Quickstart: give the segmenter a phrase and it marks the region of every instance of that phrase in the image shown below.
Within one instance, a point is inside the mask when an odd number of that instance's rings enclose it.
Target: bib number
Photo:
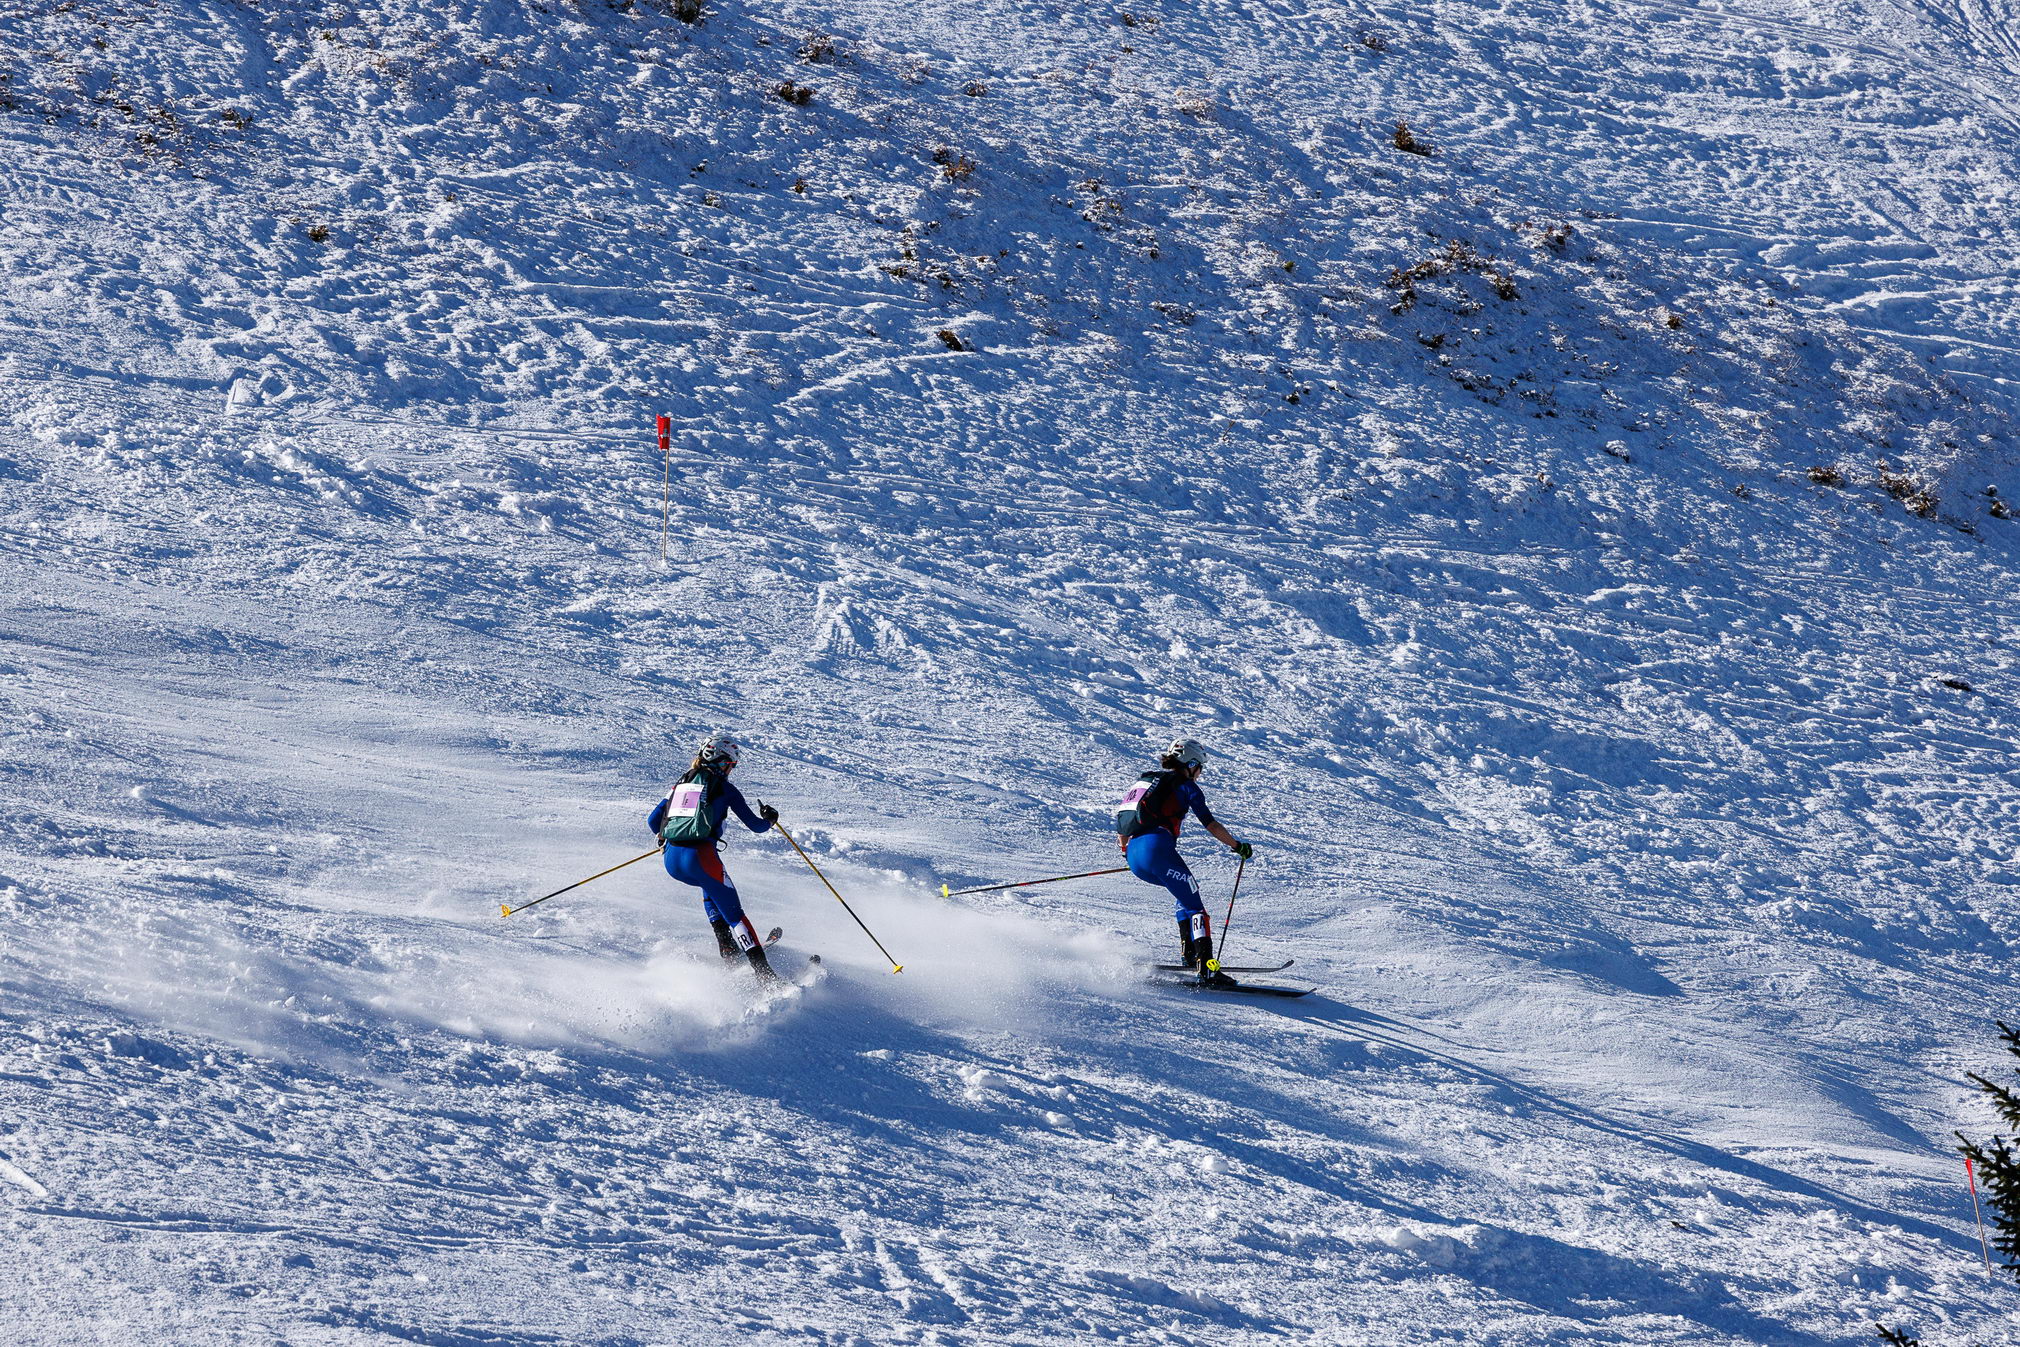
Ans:
[[[703,785],[697,782],[676,785],[670,792],[669,817],[693,818],[698,816],[705,793]]]

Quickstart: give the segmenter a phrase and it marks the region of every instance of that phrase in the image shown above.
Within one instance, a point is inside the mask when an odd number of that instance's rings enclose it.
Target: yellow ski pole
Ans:
[[[1125,866],[1069,875],[951,890],[944,882],[939,889],[944,898],[1022,887],[1047,884],[1076,879],[1126,872],[1129,867]]]
[[[854,911],[781,823],[774,820],[773,825],[821,881],[872,941],[890,964],[894,974],[901,972],[903,966],[896,962]]]
[[[501,904],[501,917],[507,917],[599,878],[644,859],[659,854],[665,844],[650,851],[547,894],[543,895],[517,907]]]

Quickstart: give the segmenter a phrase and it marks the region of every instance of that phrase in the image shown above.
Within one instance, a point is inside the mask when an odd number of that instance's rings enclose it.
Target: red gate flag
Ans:
[[[665,414],[658,414],[655,419],[659,446],[663,460],[663,495],[661,560],[664,564],[667,556],[670,527],[670,473],[671,467],[670,444],[670,418]]]
[[[1982,1220],[1982,1214],[1975,1182],[1975,1172],[1972,1157],[1968,1153],[1964,1157],[1967,1174],[1967,1179],[1973,1200],[1974,1216],[1977,1221],[1981,1242],[1981,1247],[1988,1270],[1992,1265],[1989,1253],[1989,1248]]]

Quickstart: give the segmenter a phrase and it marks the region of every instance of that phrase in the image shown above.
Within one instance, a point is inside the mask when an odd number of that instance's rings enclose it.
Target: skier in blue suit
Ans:
[[[718,733],[704,742],[689,769],[649,814],[648,826],[665,844],[662,857],[669,876],[702,889],[704,910],[725,962],[745,957],[760,981],[774,980],[763,943],[743,909],[740,898],[721,861],[717,846],[730,811],[753,833],[767,832],[779,818],[776,810],[761,802],[755,814],[728,776],[740,760],[741,746],[731,735]]]
[[[1166,888],[1174,896],[1185,967],[1197,970],[1202,985],[1233,986],[1235,980],[1218,971],[1209,917],[1199,897],[1197,882],[1177,850],[1177,840],[1186,814],[1192,813],[1208,833],[1246,861],[1253,853],[1253,847],[1231,835],[1213,816],[1197,783],[1206,761],[1206,751],[1193,739],[1177,739],[1161,758],[1158,769],[1142,773],[1119,806],[1116,819],[1120,843],[1131,872],[1140,879]]]

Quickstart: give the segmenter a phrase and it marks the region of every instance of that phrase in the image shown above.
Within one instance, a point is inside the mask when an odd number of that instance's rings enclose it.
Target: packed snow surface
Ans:
[[[1991,1019],[2014,1014],[2020,827],[2020,454],[2020,15],[2011,0],[1354,4],[705,1],[417,1],[18,0],[0,28],[0,1342],[338,1347],[707,1344],[1846,1344],[1890,1322],[1944,1347],[2020,1337],[2020,1289],[1983,1267],[1950,1131],[1992,1129],[1962,1077],[1995,1061]],[[1255,848],[1226,939],[1230,963],[1292,958],[1303,1000],[1232,999],[1145,984],[1143,963],[1177,952],[1168,897],[1124,875],[942,900],[954,888],[1117,865],[1108,809],[1172,734],[1209,743],[1208,799]],[[726,860],[791,987],[763,997],[717,963],[695,896],[644,861],[508,920],[499,912],[650,846],[643,815],[712,727],[744,736],[743,789],[767,801],[905,970],[898,974],[782,840],[732,832]],[[1196,830],[1184,840],[1218,923],[1234,866]]]

